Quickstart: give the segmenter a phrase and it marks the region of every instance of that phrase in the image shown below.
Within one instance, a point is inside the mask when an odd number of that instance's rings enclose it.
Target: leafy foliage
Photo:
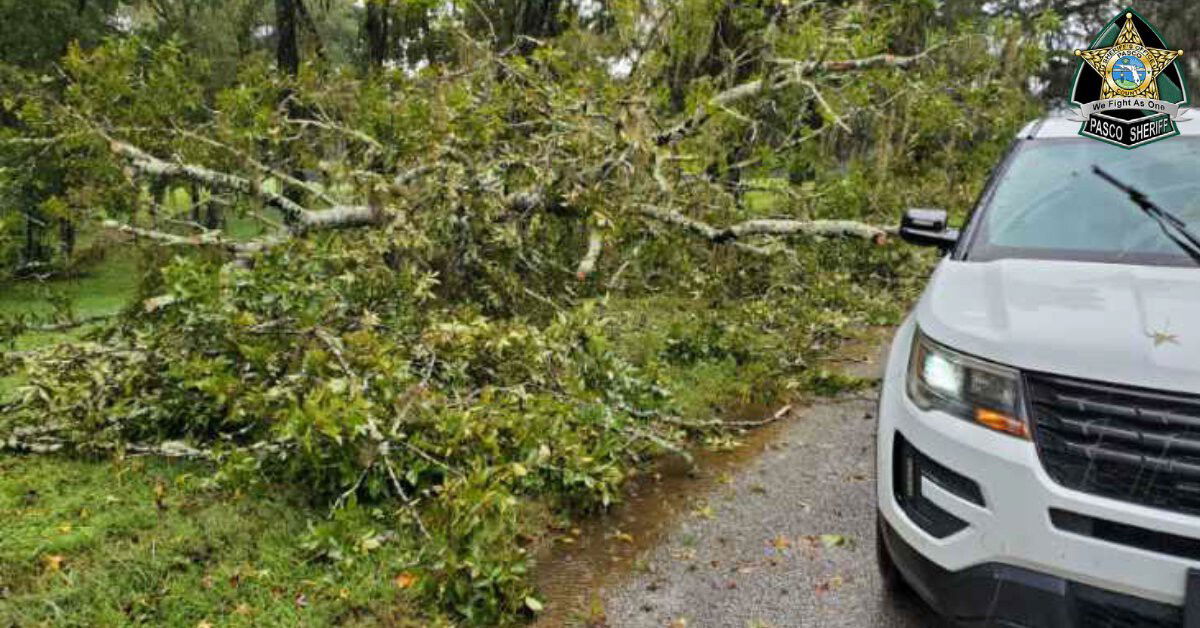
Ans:
[[[965,23],[943,30],[926,24],[930,4],[726,5],[688,1],[656,14],[626,2],[574,29],[566,19],[510,28],[496,41],[480,42],[475,17],[426,20],[429,67],[364,71],[331,63],[306,64],[295,77],[278,75],[265,54],[247,54],[231,81],[217,59],[188,53],[182,39],[135,34],[68,51],[57,79],[13,71],[11,84],[33,87],[4,107],[8,188],[41,200],[41,211],[166,245],[174,254],[152,254],[139,299],[122,317],[82,341],[6,355],[0,374],[19,373],[26,383],[7,404],[0,428],[21,448],[96,457],[147,453],[204,459],[222,486],[298,485],[330,519],[312,528],[303,546],[317,559],[336,565],[353,559],[367,535],[360,508],[376,509],[405,544],[407,587],[461,622],[508,623],[537,610],[527,575],[532,504],[573,515],[602,509],[618,499],[622,483],[645,461],[730,432],[713,414],[725,401],[771,401],[798,387],[825,391],[854,385],[810,368],[808,361],[859,325],[893,323],[931,258],[900,247],[795,233],[741,236],[709,226],[755,219],[889,221],[899,208],[934,200],[965,211],[1014,129],[1038,110],[1021,81],[1041,63],[1036,37],[1007,20]],[[170,206],[171,185],[197,186],[188,203],[219,205],[225,221],[259,221],[269,231],[252,239],[233,237]]]

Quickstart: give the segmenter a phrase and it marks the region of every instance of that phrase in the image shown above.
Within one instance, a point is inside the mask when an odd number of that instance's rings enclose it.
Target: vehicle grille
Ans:
[[[1136,503],[1192,514],[1200,514],[1200,397],[1152,391],[1042,375],[1026,375],[1026,388],[1037,448],[1044,468],[1055,481],[1068,488]]]

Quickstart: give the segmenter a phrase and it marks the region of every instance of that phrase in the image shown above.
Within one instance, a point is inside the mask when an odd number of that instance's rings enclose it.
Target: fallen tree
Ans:
[[[686,455],[691,441],[728,442],[728,431],[765,421],[685,416],[680,391],[701,386],[678,373],[734,371],[740,381],[725,394],[744,397],[818,379],[805,360],[855,325],[883,322],[916,265],[879,227],[901,203],[931,192],[963,204],[981,180],[983,157],[1022,115],[987,111],[985,130],[974,130],[978,102],[1021,102],[1004,67],[959,86],[952,64],[978,62],[987,49],[940,58],[930,48],[899,57],[879,51],[884,31],[861,32],[853,13],[814,6],[812,18],[842,20],[865,57],[837,58],[811,40],[793,49],[821,49],[811,60],[781,60],[768,45],[753,47],[757,60],[733,72],[697,76],[691,106],[672,107],[649,73],[620,77],[588,47],[588,32],[564,43],[533,41],[499,53],[464,37],[454,62],[425,71],[275,75],[261,67],[213,96],[179,69],[178,51],[118,41],[63,66],[70,90],[27,115],[35,135],[16,143],[71,172],[74,194],[61,202],[119,238],[174,253],[145,277],[142,307],[132,307],[84,341],[5,355],[0,376],[19,372],[25,383],[1,408],[0,450],[69,455],[150,455],[204,460],[220,482],[271,481],[299,484],[323,507],[375,503],[409,547],[421,594],[464,621],[499,624],[531,611],[522,502],[541,499],[548,511],[577,515],[611,505],[628,476],[658,455]],[[269,226],[263,235],[239,235],[168,215],[170,205],[145,198],[184,183],[223,198],[225,217]],[[666,44],[638,36],[641,72],[668,72]],[[785,39],[810,33],[798,22],[775,26]],[[638,299],[652,304],[630,314],[618,308]],[[908,84],[934,86],[909,99]]]

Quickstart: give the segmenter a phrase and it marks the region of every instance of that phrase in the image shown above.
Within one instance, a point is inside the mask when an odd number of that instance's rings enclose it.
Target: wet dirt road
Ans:
[[[875,565],[873,452],[875,388],[850,396],[816,400],[763,429],[747,435],[744,446],[732,453],[700,456],[695,467],[681,473],[665,472],[638,487],[623,509],[586,530],[576,530],[566,553],[560,551],[539,582],[550,603],[538,626],[651,627],[673,626],[926,628],[944,626],[920,602],[910,599],[885,595]],[[888,330],[879,331],[842,354],[839,370],[862,377],[879,378]]]

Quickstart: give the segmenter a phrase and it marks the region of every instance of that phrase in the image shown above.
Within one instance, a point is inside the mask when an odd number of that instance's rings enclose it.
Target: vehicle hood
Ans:
[[[929,337],[958,350],[1014,367],[1106,382],[1200,394],[1200,269],[1036,260],[1002,260],[987,262],[968,262],[946,259],[937,267],[916,310],[916,322]]]

